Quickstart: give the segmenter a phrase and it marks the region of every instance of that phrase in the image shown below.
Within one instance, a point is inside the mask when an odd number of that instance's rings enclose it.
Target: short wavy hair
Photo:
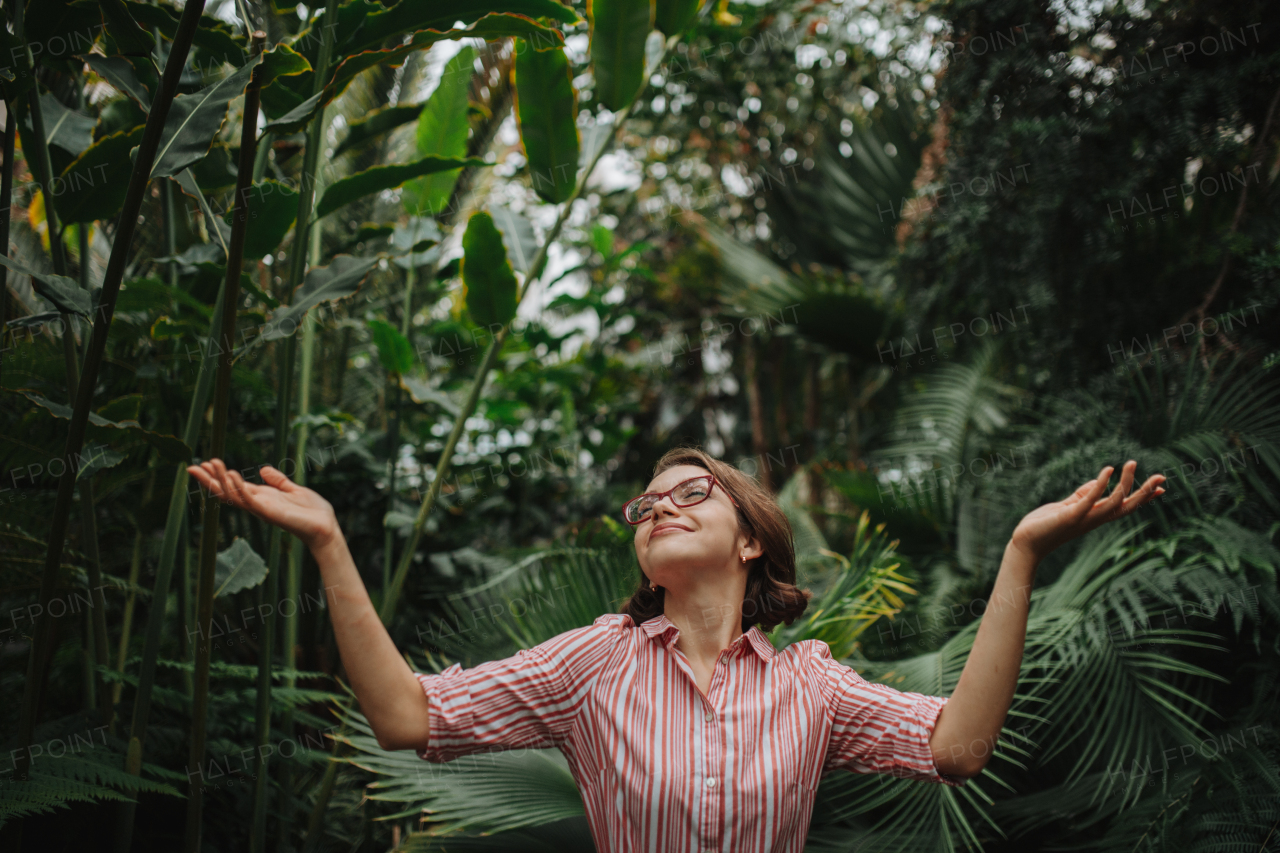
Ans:
[[[797,588],[794,540],[790,522],[774,498],[751,477],[697,447],[677,447],[666,452],[656,464],[653,477],[681,464],[695,466],[710,472],[736,503],[740,531],[756,538],[763,550],[762,555],[749,562],[747,583],[742,606],[741,628],[744,633],[757,623],[766,633],[781,623],[791,624],[805,612],[812,592]],[[623,604],[620,612],[627,614],[638,625],[663,613],[666,589],[655,589],[642,568],[637,588]]]

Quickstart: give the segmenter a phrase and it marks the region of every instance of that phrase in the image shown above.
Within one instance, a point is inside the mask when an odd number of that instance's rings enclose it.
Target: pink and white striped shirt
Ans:
[[[582,796],[593,839],[599,851],[661,851],[665,853],[799,853],[804,846],[820,777],[838,768],[960,785],[964,781],[939,774],[928,742],[945,699],[870,683],[832,657],[828,645],[815,639],[797,642],[779,653],[759,627],[753,627],[719,655],[706,697],[698,689],[689,661],[675,646],[680,629],[663,614],[638,625],[626,614],[609,614],[506,659],[486,662],[466,670],[456,663],[436,675],[417,675],[430,701],[430,745],[418,755],[434,763],[488,750],[558,747],[566,757]]]

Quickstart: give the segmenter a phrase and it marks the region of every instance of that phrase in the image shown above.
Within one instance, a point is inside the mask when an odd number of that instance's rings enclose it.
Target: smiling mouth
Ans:
[[[688,531],[688,528],[676,525],[666,525],[655,529],[651,532],[651,537],[663,534],[664,533],[678,531]]]

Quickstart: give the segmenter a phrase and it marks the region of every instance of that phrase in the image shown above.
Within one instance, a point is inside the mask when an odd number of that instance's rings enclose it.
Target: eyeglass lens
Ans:
[[[671,495],[674,503],[680,507],[692,506],[703,501],[710,495],[711,481],[709,477],[699,477],[684,482],[678,485]],[[631,503],[628,507],[628,513],[630,518],[635,521],[642,520],[648,516],[659,498],[655,495],[645,495]]]

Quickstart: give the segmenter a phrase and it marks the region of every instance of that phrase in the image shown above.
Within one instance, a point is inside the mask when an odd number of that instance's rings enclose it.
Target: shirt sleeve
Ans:
[[[823,772],[842,768],[857,773],[882,773],[904,778],[962,786],[968,779],[942,774],[936,767],[929,741],[946,698],[896,690],[889,686],[867,682],[851,668],[833,659],[826,643],[815,643],[815,662],[827,693],[833,721]]]
[[[466,670],[457,663],[436,674],[416,674],[428,699],[430,732],[428,746],[417,754],[431,762],[444,762],[472,753],[520,748],[549,748],[563,744],[596,676],[623,635],[624,621],[614,614],[599,617],[592,625],[568,631],[532,648],[521,650],[511,657],[483,663]]]

